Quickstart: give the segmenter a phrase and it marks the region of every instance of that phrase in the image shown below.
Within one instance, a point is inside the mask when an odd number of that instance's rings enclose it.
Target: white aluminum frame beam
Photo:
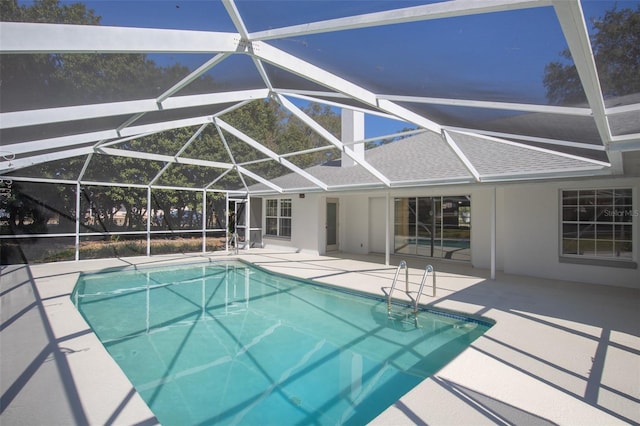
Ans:
[[[130,140],[135,140],[144,137],[152,135],[157,133],[159,132],[151,132],[147,133],[143,133],[132,136],[117,139],[106,142],[101,142],[97,143],[94,147],[107,147],[120,144],[124,142],[126,142]],[[206,123],[205,125],[202,126],[206,126]]]
[[[48,162],[79,156],[90,154],[94,152],[94,147],[84,147],[82,148],[71,149],[57,152],[37,155],[6,161],[0,162],[0,173],[12,171],[17,169],[24,168]]]
[[[0,128],[2,129],[46,124],[87,119],[94,119],[103,117],[171,110],[175,109],[231,103],[266,98],[269,94],[268,89],[254,89],[249,90],[182,96],[165,99],[159,102],[158,99],[150,99],[96,104],[10,112],[0,113]]]
[[[4,145],[1,150],[10,152],[16,155],[26,154],[46,150],[50,150],[68,148],[79,145],[86,144],[102,140],[117,138],[120,136],[114,128],[113,130],[109,130],[72,135],[26,142],[22,142],[14,144]]]
[[[593,159],[587,158],[566,153],[540,147],[527,145],[525,144],[484,135],[477,134],[461,131],[459,133],[465,134],[503,144],[548,154],[580,161],[594,165],[601,168],[608,168],[612,166],[608,163]]]
[[[172,189],[190,191],[202,191],[204,188],[182,187],[175,187],[159,185],[153,185],[129,183],[107,182],[84,180],[79,180],[60,179],[46,178],[28,177],[12,176],[11,179],[15,181],[26,182],[49,183],[53,183],[75,185],[79,182],[84,185],[127,188],[128,187],[145,189],[150,187],[154,189]],[[206,189],[207,192],[219,193],[232,192],[239,192],[237,191],[227,191],[215,189]],[[185,230],[185,232],[194,232],[194,230]],[[147,231],[136,231],[135,232],[144,233]],[[166,231],[151,231],[161,233]],[[32,234],[26,235],[24,236],[27,237]],[[14,234],[11,238],[16,237]],[[49,236],[51,234],[44,234]]]
[[[357,100],[391,114],[402,120],[418,125],[439,134],[441,133],[441,126],[437,123],[416,114],[392,102],[378,99],[375,94],[349,81],[328,72],[323,69],[263,42],[255,42],[253,50],[255,56],[275,66],[312,81],[318,84],[348,95]]]
[[[502,143],[508,139],[514,139],[550,145],[554,145],[595,151],[605,151],[605,147],[602,145],[592,144],[554,139],[530,136],[519,134],[515,134],[500,132],[496,132],[480,129],[475,129],[450,126],[446,126],[444,130],[448,130],[465,133],[477,136],[488,136],[498,138],[503,138]]]
[[[166,91],[156,99],[156,102],[160,104],[165,100],[185,87],[195,80],[210,69],[221,62],[225,59],[232,55],[229,53],[220,53],[206,62],[173,86]]]
[[[257,70],[263,81],[271,93],[273,91],[273,87],[269,77],[263,64],[260,60],[255,57],[251,57]]]
[[[274,184],[270,181],[266,179],[239,165],[235,168],[242,174],[247,176],[263,184],[280,193],[284,193],[284,189]],[[247,192],[249,192],[248,189],[247,187]]]
[[[152,133],[179,128],[200,125],[212,122],[212,115],[172,121],[167,121],[136,126],[125,128],[119,131],[116,129],[85,133],[35,141],[23,142],[4,146],[2,151],[7,151],[17,154],[25,154],[45,150],[60,148],[66,148],[77,145],[130,136],[141,136]]]
[[[164,29],[120,27],[89,25],[77,25],[34,23],[0,22],[0,52],[18,54],[47,53],[218,53],[239,51],[240,41],[237,34],[220,32]]]
[[[614,152],[618,153],[621,152],[640,150],[640,133],[633,134],[613,137],[612,141],[607,147],[609,153]]]
[[[377,99],[375,94],[353,83],[299,58],[295,56],[263,42],[253,42],[253,54],[258,58],[277,67],[312,81],[320,85],[345,94],[353,98],[361,101],[369,105],[377,106]]]
[[[610,174],[608,170],[604,168],[594,166],[589,168],[564,169],[554,170],[548,170],[541,172],[533,172],[511,173],[484,175],[481,180],[484,183],[517,182],[528,180],[567,178],[589,177],[598,176],[607,176]]]
[[[214,120],[215,124],[260,152],[266,155],[299,175],[313,183],[324,190],[328,189],[326,184],[284,158],[283,158],[263,145],[224,121],[215,116]]]
[[[494,185],[491,192],[490,224],[490,279],[495,281],[496,277],[497,249],[497,190]]]
[[[593,113],[593,117],[601,139],[606,148],[611,141],[612,136],[606,114],[606,109],[591,44],[580,0],[553,0],[553,5],[569,48],[587,99]],[[606,151],[614,173],[623,173],[623,164],[621,152]]]
[[[634,103],[636,104],[622,105],[608,108],[607,107],[605,111],[607,115],[612,115],[637,111],[640,111],[640,103]]]
[[[302,24],[250,33],[248,37],[252,40],[265,40],[294,37],[327,32],[332,32],[370,27],[418,21],[479,14],[518,9],[547,6],[551,2],[547,0],[457,0],[425,5],[359,15]]]
[[[480,175],[478,171],[472,163],[464,153],[459,147],[449,132],[443,130],[443,138],[445,141],[454,152],[456,156],[460,159],[463,164],[467,169],[473,176],[476,182],[480,182]]]
[[[296,106],[282,95],[276,95],[281,105],[291,112],[308,126],[315,132],[348,156],[386,186],[390,186],[390,182],[388,178],[381,173],[365,160],[363,155],[358,155],[352,147],[346,145]]]
[[[241,37],[245,40],[249,40],[249,33],[239,12],[233,0],[221,0],[228,14]]]
[[[511,111],[519,111],[537,113],[547,113],[578,116],[592,116],[592,111],[590,108],[570,107],[515,103],[486,101],[440,98],[409,96],[397,95],[378,95],[378,99],[384,99],[392,101],[425,104],[466,107],[504,110]]]
[[[129,127],[123,129],[119,132],[122,137],[137,135],[143,133],[147,133],[156,132],[180,128],[192,126],[199,126],[206,123],[211,123],[212,115],[204,115],[206,116],[195,117],[171,121],[164,121]]]
[[[210,124],[208,123],[201,125],[198,129],[177,152],[174,157],[179,157],[191,144],[206,128]],[[149,185],[153,185],[166,171],[170,167],[171,163],[167,163],[154,177],[150,182]],[[106,145],[101,145],[102,148]]]
[[[376,109],[369,109],[355,106],[320,98],[317,96],[324,96],[339,99],[350,99],[350,97],[341,93],[327,92],[303,91],[294,91],[290,89],[274,89],[273,91],[288,98],[295,98],[307,101],[319,103],[324,105],[333,106],[339,108],[344,108],[362,112],[366,114],[399,121],[405,121],[394,115],[382,112]]]
[[[175,164],[183,164],[222,169],[229,169],[233,168],[233,165],[226,163],[189,158],[158,154],[146,152],[127,150],[112,148],[104,148],[98,147],[95,152],[116,156],[139,159],[150,161],[165,162]]]
[[[238,173],[247,193],[250,192],[243,175],[245,175],[273,189],[278,193],[282,193],[283,189],[269,181],[245,168],[238,164],[229,146],[221,127],[216,122],[215,126],[226,152]],[[209,187],[215,184],[227,174],[225,173],[206,186]]]
[[[227,153],[231,161],[234,165],[237,171],[241,181],[247,193],[249,190],[245,180],[242,174],[239,170],[237,166],[238,166],[237,162],[230,148],[227,140],[221,128],[216,124],[215,126],[223,146]],[[221,176],[209,184],[209,186],[215,184],[225,176]],[[259,182],[264,182],[266,181],[260,177]],[[255,173],[253,176],[257,176]]]
[[[93,155],[93,153],[90,154],[89,153],[85,160],[82,168],[78,175],[77,180],[80,181],[83,179],[89,165],[92,159]]]

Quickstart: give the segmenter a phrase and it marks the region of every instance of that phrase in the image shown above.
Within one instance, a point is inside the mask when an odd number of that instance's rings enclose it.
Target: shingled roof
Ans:
[[[448,184],[466,184],[510,180],[519,180],[588,175],[608,172],[608,164],[571,155],[492,138],[451,131],[447,137],[430,132],[424,132],[364,151],[364,160],[389,179],[392,187],[425,186]],[[360,165],[343,167],[340,159],[305,169],[309,174],[327,184],[331,190],[366,188],[382,188],[386,186]],[[271,180],[284,192],[319,190],[314,184],[295,172]],[[251,192],[276,192],[260,183],[249,188]]]

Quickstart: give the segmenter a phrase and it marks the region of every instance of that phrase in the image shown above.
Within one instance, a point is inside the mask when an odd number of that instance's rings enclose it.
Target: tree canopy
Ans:
[[[640,93],[640,5],[635,9],[624,9],[618,10],[616,6],[606,12],[605,16],[592,22],[595,32],[591,38],[591,42],[603,94],[607,98],[616,97]],[[547,92],[547,99],[553,104],[575,105],[586,101],[586,97],[581,84],[576,67],[572,62],[570,53],[567,48],[559,54],[564,58],[563,62],[557,61],[547,64],[545,68],[544,82]]]
[[[2,104],[3,111],[109,102],[143,98],[154,98],[189,74],[189,68],[180,64],[160,65],[144,54],[37,54],[33,55],[4,55],[0,64]],[[20,170],[18,174],[36,177],[132,184],[195,188],[212,187],[226,170],[200,166],[165,163],[122,156],[95,154],[67,159]],[[188,146],[184,146],[197,131],[197,127],[170,130],[117,144],[113,148],[146,152],[229,163],[243,163],[264,159],[265,155],[230,134],[223,133],[224,142],[214,125],[209,125]],[[327,142],[273,100],[255,100],[224,115],[224,120],[276,153],[292,152],[325,146]],[[43,184],[21,183],[12,185],[11,197],[2,197],[0,209],[11,213],[11,228],[43,232],[49,219],[61,212],[75,212],[75,185],[57,185],[55,190],[43,190]],[[144,228],[143,218],[148,207],[147,190],[114,186],[83,185],[80,206],[86,217],[83,226],[92,231],[113,231],[115,213],[124,208],[127,215],[124,226],[128,230]],[[100,25],[101,18],[81,3],[61,4],[59,0],[38,0],[28,5],[21,5],[15,0],[0,1],[0,17],[4,21]],[[151,204],[154,211],[175,212],[173,216],[166,214],[161,227],[175,229],[192,226],[182,219],[185,211],[199,211],[203,205],[201,192],[153,189]],[[340,134],[340,116],[329,107],[311,103],[303,110],[338,138]],[[303,168],[335,158],[336,150],[307,153],[290,160]],[[247,167],[268,180],[289,171],[271,159]],[[216,92],[217,84],[210,76],[204,75],[189,84],[190,90],[199,93]],[[232,170],[224,176],[225,189],[244,190],[243,182],[237,170]],[[75,213],[68,213],[68,227],[72,226]],[[217,197],[211,196],[208,202],[213,204]],[[245,176],[246,184],[255,183]]]
[[[56,53],[52,54],[18,55],[4,55],[0,64],[0,74],[2,78],[2,102],[0,106],[5,113],[7,108],[17,110],[108,102],[157,97],[159,90],[166,90],[189,72],[188,68],[179,64],[160,66],[143,54],[70,54]],[[68,24],[99,25],[102,19],[82,3],[60,4],[60,0],[38,0],[30,5],[19,5],[16,0],[5,0],[0,3],[0,16],[3,21]],[[216,87],[211,77],[204,75],[192,83],[202,91]]]

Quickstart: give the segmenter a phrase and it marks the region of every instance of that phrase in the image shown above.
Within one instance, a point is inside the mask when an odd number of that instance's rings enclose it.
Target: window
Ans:
[[[595,258],[608,259],[632,260],[633,218],[639,214],[632,209],[632,190],[628,188],[622,189],[599,189],[563,190],[561,195],[562,201],[561,213],[562,217],[561,234],[562,232],[561,255],[573,257],[581,256]]]
[[[471,257],[471,195],[457,196],[413,197],[395,198],[394,253],[399,254],[407,254],[430,257],[469,261]]]
[[[266,235],[284,237],[291,237],[292,203],[291,199],[270,199],[266,201]]]

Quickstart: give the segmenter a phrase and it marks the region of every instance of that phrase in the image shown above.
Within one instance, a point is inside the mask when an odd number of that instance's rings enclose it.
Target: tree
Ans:
[[[294,152],[323,147],[330,145],[330,143],[304,123],[295,117],[290,115],[282,131],[282,138],[287,144],[288,152]],[[332,110],[330,106],[312,102],[301,110],[335,137],[340,140],[341,134],[341,118],[339,114]],[[291,158],[291,161],[301,168],[305,168],[323,163],[324,162],[340,158],[340,151],[336,148],[329,150],[325,150],[313,153],[302,154]]]
[[[60,59],[63,55],[45,54],[36,54],[32,55],[3,55],[0,65],[0,74],[2,78],[2,109],[19,110],[37,108],[42,105],[42,99],[56,99],[60,97],[60,91],[66,84],[60,80]],[[17,0],[2,0],[0,4],[0,17],[1,21],[18,22],[51,23],[70,24],[99,25],[100,17],[95,16],[92,10],[88,10],[84,4],[60,5],[58,0],[38,0],[30,6],[18,5]]]
[[[66,105],[108,102],[144,98],[154,98],[190,72],[188,68],[179,64],[160,66],[143,54],[40,54],[36,55],[3,55],[0,65],[3,112]],[[82,198],[83,207],[95,216],[91,226],[98,226],[97,230],[110,230],[113,225],[113,215],[124,205],[127,211],[125,226],[129,229],[140,227],[146,208],[146,192],[118,187],[87,187]],[[93,25],[100,25],[100,17],[81,3],[61,4],[59,0],[37,0],[31,5],[19,5],[16,0],[2,0],[0,4],[0,16],[3,21]],[[114,181],[147,184],[157,173],[162,165],[157,162],[136,160],[130,158],[93,155],[83,179],[99,181]],[[192,133],[187,129],[167,132],[118,146],[123,149],[138,149],[146,144],[152,147],[148,152],[159,152],[174,155]],[[76,179],[87,157],[82,157],[36,166],[35,177]],[[68,188],[63,185],[49,185],[46,207],[53,211],[75,211],[75,202],[69,203]],[[21,206],[23,212],[15,212],[14,217],[24,216],[34,223],[46,223],[47,218],[40,212],[42,208],[29,208],[32,204],[16,185],[14,192],[18,200],[12,206]],[[193,89],[201,92],[215,90],[215,83],[210,76],[202,76],[191,83]],[[67,132],[73,133],[74,122],[65,123]],[[190,205],[198,204],[191,199]]]
[[[600,77],[603,83],[603,91],[610,96],[621,96],[627,94],[640,92],[640,4],[636,10],[626,9],[618,11],[614,9],[606,13],[604,19],[594,24],[598,31],[595,35],[596,60]]]
[[[189,69],[179,64],[161,66],[143,54],[39,54],[35,55],[4,55],[0,64],[3,111],[108,102],[156,97],[189,73]],[[278,154],[329,146],[328,142],[272,99],[254,101],[222,116],[224,120]],[[95,154],[89,158],[85,156],[39,165],[32,176],[76,180],[88,159],[89,163],[81,179],[86,181],[149,184],[164,166],[162,162]],[[81,212],[92,212],[84,225],[94,231],[114,231],[114,214],[124,206],[127,213],[124,226],[129,230],[144,228],[143,218],[147,208],[147,190],[116,186],[85,185],[81,190]],[[15,0],[0,0],[0,17],[6,21],[99,25],[101,18],[81,3],[61,4],[60,0],[37,0],[27,5],[21,5]],[[154,190],[151,202],[153,211],[164,210],[165,216],[164,225],[176,229],[190,226],[184,212],[201,210],[203,199],[200,191]],[[113,148],[156,153],[174,156],[196,131],[197,127],[167,131],[119,144]],[[225,169],[172,163],[154,184],[176,187],[204,187],[215,181]],[[235,162],[268,179],[290,172],[277,161],[254,162],[266,157],[261,152],[225,132],[225,138]],[[216,128],[210,124],[181,155],[187,157],[230,163],[231,159]],[[45,201],[50,211],[68,211],[72,220],[75,215],[75,185],[59,185],[58,189],[46,190],[47,197],[35,203],[41,206]],[[330,107],[311,102],[303,111],[335,136],[340,137],[341,117]],[[305,168],[339,157],[339,150],[333,149],[288,158],[300,167]],[[15,215],[28,214],[32,222],[46,225],[47,217],[27,199],[23,197],[14,204]],[[216,83],[206,74],[190,83],[185,92],[200,93],[216,91]],[[232,170],[223,180],[228,189],[242,189],[242,183],[236,170]],[[65,122],[65,132],[82,131],[83,122]],[[210,214],[215,203],[225,196],[207,196]]]
[[[591,38],[591,42],[600,80],[601,87],[605,97],[616,97],[640,92],[640,4],[636,10],[630,9],[617,10],[617,6],[606,12],[602,19],[593,21],[593,25],[596,31]],[[576,104],[587,101],[576,68],[572,63],[565,63],[571,59],[570,51],[566,49],[560,53],[565,62],[553,62],[546,65],[543,83],[546,87],[548,100],[553,104]]]
[[[6,194],[0,197],[0,210],[4,210],[8,216],[8,227],[11,233],[47,233],[49,220],[57,217],[56,231],[61,232],[72,230],[75,219],[75,187],[71,185],[58,185],[54,191],[50,190],[52,185],[43,183],[25,182],[12,182],[11,190]]]

